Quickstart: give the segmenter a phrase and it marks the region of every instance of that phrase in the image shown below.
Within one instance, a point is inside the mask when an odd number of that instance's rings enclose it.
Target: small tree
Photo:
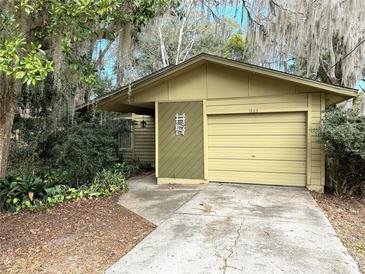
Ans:
[[[246,61],[249,56],[249,47],[247,43],[247,41],[244,37],[243,34],[237,33],[233,35],[227,40],[227,41],[224,46],[224,55],[229,58],[233,59],[237,61]]]
[[[319,134],[320,142],[324,144],[326,151],[327,162],[326,163],[327,172],[326,181],[326,186],[328,190],[333,192],[338,195],[349,195],[358,194],[363,195],[365,192],[365,117],[360,114],[358,110],[354,109],[347,110],[343,110],[339,108],[334,108],[327,111],[318,129],[314,130]]]

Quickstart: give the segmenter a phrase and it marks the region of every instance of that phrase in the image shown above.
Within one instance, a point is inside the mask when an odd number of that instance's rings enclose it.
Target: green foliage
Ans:
[[[94,87],[97,83],[97,71],[91,57],[78,52],[78,46],[84,41],[96,41],[102,37],[108,40],[114,40],[120,27],[127,23],[132,23],[133,27],[137,31],[156,15],[160,8],[164,7],[170,2],[165,0],[153,1],[155,0],[144,0],[127,2],[123,0],[79,0],[66,2],[56,1],[49,1],[48,9],[47,11],[50,19],[50,23],[47,30],[49,36],[56,35],[62,35],[63,49],[68,61],[68,68],[78,75],[78,79],[90,88]]]
[[[126,177],[130,177],[131,175],[136,173],[135,170],[135,165],[129,162],[121,162],[123,163],[118,163],[114,165],[114,170],[116,170],[124,174],[125,174]]]
[[[248,52],[249,48],[247,44],[246,40],[242,34],[238,33],[236,33],[231,36],[227,41],[224,46],[224,55],[228,58],[233,59],[237,61],[243,61],[248,58]]]
[[[115,26],[121,26],[127,22],[133,22],[137,30],[156,14],[159,9],[167,5],[170,1],[162,0],[157,1],[147,0],[127,2],[123,0],[83,0],[65,1],[43,0],[17,0],[5,5],[0,11],[0,73],[19,80],[28,85],[34,85],[39,81],[44,80],[49,72],[53,71],[53,65],[42,49],[41,44],[49,46],[49,40],[55,37],[61,37],[64,45],[64,52],[70,60],[69,68],[82,73],[78,79],[90,86],[96,85],[96,71],[89,57],[86,62],[79,57],[77,50],[83,42],[97,40],[102,35],[111,39],[115,38]],[[27,24],[33,24],[31,29]]]
[[[150,171],[152,168],[151,164],[144,164],[138,161],[128,161],[124,162],[118,163],[114,165],[113,169],[118,171],[124,174],[127,178],[131,176],[132,175],[139,174],[145,171]]]
[[[318,133],[328,152],[335,153],[339,152],[360,157],[360,158],[365,159],[365,117],[360,115],[358,111],[352,109],[344,111],[338,108],[334,108],[328,111],[327,111],[321,124]]]
[[[57,170],[66,174],[67,180],[72,186],[76,186],[90,182],[94,177],[96,173],[104,168],[108,169],[118,160],[117,153],[117,133],[123,128],[127,126],[128,120],[114,119],[114,115],[108,115],[89,112],[91,113],[85,113],[80,117],[76,117],[73,124],[68,124],[67,121],[54,127],[53,121],[42,117],[32,118],[22,118],[17,115],[13,128],[13,132],[14,136],[19,136],[11,142],[8,172],[9,175],[20,175],[18,174],[31,175],[32,173],[45,172],[52,170]]]
[[[0,208],[2,208],[13,211],[18,211],[23,208],[30,208],[38,204],[39,205],[43,199],[47,197],[47,189],[51,188],[60,183],[59,181],[61,177],[55,175],[47,174],[41,174],[34,176],[29,176],[15,177],[9,176],[5,178],[3,182],[0,182]]]
[[[355,110],[360,112],[362,111],[361,106],[364,101],[365,103],[365,90],[361,90],[360,92],[359,90],[355,98],[353,98],[353,109],[355,109]]]
[[[20,101],[28,119],[35,121],[39,130],[32,130],[28,140],[23,140],[23,134],[18,134],[22,140],[11,147],[20,153],[14,153],[11,162],[35,163],[45,165],[45,169],[53,168],[68,169],[71,181],[77,186],[81,182],[91,180],[97,171],[110,165],[115,154],[110,147],[112,134],[101,134],[101,130],[95,125],[96,137],[90,133],[91,127],[86,125],[89,129],[84,148],[91,148],[88,152],[80,146],[82,141],[77,134],[83,126],[78,125],[68,128],[73,121],[75,103],[83,102],[80,98],[90,98],[90,93],[97,88],[101,89],[93,53],[95,42],[101,39],[115,41],[126,23],[132,23],[133,35],[163,7],[171,1],[161,0],[156,1],[148,0],[131,1],[117,0],[79,0],[65,1],[43,0],[16,0],[14,1],[1,1],[0,14],[0,75],[2,79],[0,89],[11,103],[18,99],[21,92],[34,94],[31,100]],[[6,167],[7,147],[5,147],[1,163]],[[78,152],[85,153],[73,161]],[[30,163],[25,169],[29,172],[32,168]],[[26,151],[26,159],[22,158],[22,151]],[[9,113],[9,119],[15,113]],[[35,110],[28,114],[29,109]],[[21,88],[20,82],[25,83]],[[66,118],[68,123],[63,123]],[[77,130],[74,135],[72,130]],[[50,61],[52,57],[54,64]]]
[[[108,170],[104,169],[97,173],[92,182],[81,185],[78,187],[70,187],[64,180],[64,174],[41,174],[33,176],[27,176],[19,177],[7,176],[0,184],[0,208],[11,211],[17,212],[25,208],[33,209],[38,207],[53,206],[68,200],[77,200],[85,198],[95,198],[110,195],[119,191],[126,192],[128,188],[124,173],[119,170]]]
[[[314,130],[320,138],[320,142],[324,144],[326,150],[327,164],[327,172],[326,185],[329,190],[334,192],[339,195],[365,194],[365,117],[361,115],[357,110],[342,110],[338,108],[334,108],[327,111],[321,123],[319,128]]]
[[[34,43],[30,43],[28,46],[24,35],[19,30],[19,26],[15,21],[15,17],[4,12],[0,12],[0,35],[0,47],[0,73],[17,80],[21,80],[24,84],[30,85],[30,84],[34,85],[39,81],[44,80],[49,72],[53,71],[53,66],[52,62],[48,60],[45,52],[41,49],[41,45]]]
[[[70,181],[73,181],[77,185],[83,182],[90,181],[99,170],[110,167],[116,160],[116,149],[117,145],[115,135],[115,131],[110,127],[93,122],[82,122],[72,126],[68,129],[65,137],[53,147],[51,158],[55,160],[55,165],[58,169],[67,170]]]
[[[358,250],[364,252],[365,252],[365,244],[358,244],[357,247]]]
[[[102,171],[98,172],[92,182],[91,186],[86,190],[86,194],[91,197],[96,197],[108,195],[117,191],[127,191],[128,189],[127,184],[125,179],[125,175],[123,172],[116,170],[109,170],[103,169]]]

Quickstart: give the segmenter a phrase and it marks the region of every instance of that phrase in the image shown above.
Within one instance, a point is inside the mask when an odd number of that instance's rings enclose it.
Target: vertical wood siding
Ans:
[[[204,157],[203,134],[203,106],[202,102],[170,102],[166,103],[158,103],[158,176],[162,178],[176,178],[199,179],[204,179]],[[176,113],[186,113],[186,130],[184,136],[175,136],[175,117]]]

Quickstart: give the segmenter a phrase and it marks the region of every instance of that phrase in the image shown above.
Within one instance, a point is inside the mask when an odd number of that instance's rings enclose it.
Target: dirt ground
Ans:
[[[357,262],[361,271],[365,274],[365,199],[349,198],[341,199],[332,195],[324,194],[312,193],[312,195],[329,219],[337,234],[352,256]]]
[[[27,211],[16,214],[0,212],[0,273],[101,273],[121,257],[153,230],[155,226],[139,216],[118,205],[117,200],[120,194],[109,197],[91,200],[71,201],[50,209],[39,209],[32,212]]]

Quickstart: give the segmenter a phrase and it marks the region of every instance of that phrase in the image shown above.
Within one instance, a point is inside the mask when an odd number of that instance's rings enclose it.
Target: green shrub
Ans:
[[[318,135],[322,144],[323,142],[326,152],[326,189],[338,195],[352,195],[354,194],[365,195],[365,117],[355,110],[343,110],[338,108],[334,108],[327,111],[321,122],[320,127],[314,130]]]
[[[67,121],[54,122],[54,119],[42,117],[36,118],[26,118],[16,117],[13,129],[13,135],[15,138],[11,140],[9,163],[8,171],[7,175],[32,175],[33,173],[46,172],[57,170],[67,172],[68,178],[68,182],[72,184],[71,186],[76,187],[85,183],[90,183],[96,173],[104,168],[109,168],[118,160],[117,153],[117,133],[128,124],[123,120],[116,120],[110,115],[107,116],[100,114],[77,116],[71,121]]]
[[[126,161],[124,162],[118,163],[113,166],[113,169],[119,171],[123,173],[127,178],[133,175],[135,175],[139,174],[143,172],[152,170],[152,167],[150,163],[144,164],[146,163],[142,163],[139,161]]]
[[[69,181],[76,187],[91,181],[98,171],[112,166],[116,161],[116,146],[117,146],[115,134],[112,128],[101,125],[97,123],[83,122],[69,128],[65,138],[54,147],[52,153],[54,156],[55,162],[54,164],[56,168],[66,171],[69,177]]]
[[[22,208],[31,207],[39,203],[46,198],[48,194],[46,190],[53,188],[57,184],[59,184],[59,177],[48,174],[42,174],[35,176],[23,176],[19,177],[7,176],[0,184],[0,207],[9,210],[14,211],[18,211]]]
[[[63,173],[59,174],[39,174],[35,176],[25,176],[19,177],[7,176],[0,184],[0,208],[11,211],[17,212],[24,208],[34,208],[44,206],[54,206],[66,200],[76,200],[84,198],[95,198],[109,195],[118,191],[127,192],[128,188],[124,173],[119,170],[108,170],[104,169],[97,173],[90,183],[84,184],[77,187],[70,187],[69,184],[64,184],[65,175]]]
[[[91,186],[86,189],[87,196],[96,197],[102,196],[109,195],[117,191],[127,191],[128,189],[127,182],[126,182],[124,173],[120,171],[116,170],[112,171],[103,169],[101,172],[98,172],[92,182]]]

